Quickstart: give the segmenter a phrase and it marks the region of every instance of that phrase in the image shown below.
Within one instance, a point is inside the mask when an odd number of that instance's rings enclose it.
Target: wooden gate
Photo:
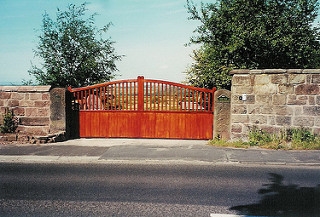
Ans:
[[[111,138],[160,138],[183,139],[211,139],[213,136],[213,96],[215,89],[210,89],[198,88],[177,83],[165,81],[146,79],[140,75],[137,79],[115,81],[103,83],[91,86],[73,89],[69,86],[68,90],[73,93],[74,98],[72,103],[76,104],[79,110],[79,133],[81,138],[96,138],[100,137]]]

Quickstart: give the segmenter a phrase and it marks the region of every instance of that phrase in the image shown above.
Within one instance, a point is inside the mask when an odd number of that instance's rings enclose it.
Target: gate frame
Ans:
[[[91,137],[98,138],[102,137],[111,138],[160,138],[183,139],[213,139],[213,125],[214,93],[216,88],[210,89],[200,88],[178,83],[166,81],[150,79],[146,79],[142,76],[138,76],[137,79],[122,80],[114,81],[78,88],[67,87],[75,98],[73,102],[79,105],[79,135],[83,138]],[[153,92],[157,89],[157,94],[161,93],[158,89],[162,88],[161,99],[163,99],[163,90],[169,86],[169,94],[171,98],[170,91],[171,87],[179,89],[181,94],[178,96],[180,100],[184,98],[184,102],[179,102],[180,109],[172,110],[165,110],[162,103],[161,109],[157,103],[158,109],[151,107],[156,105],[151,103],[152,89],[152,85],[158,85],[153,88]],[[102,102],[102,95],[107,96],[107,87],[111,87],[111,93],[114,87],[122,89],[120,90],[115,89],[115,92],[122,101],[119,107],[127,109],[119,110],[112,105],[110,110],[105,108],[106,101]],[[133,84],[133,95],[131,94],[130,99],[135,101],[134,105],[128,109],[129,105],[124,103],[124,96],[126,92],[128,98],[128,89],[123,89],[128,87],[130,83],[130,94],[132,89],[131,84]],[[146,107],[145,99],[149,103],[151,108]],[[202,106],[199,106],[198,98],[200,98]],[[184,131],[183,136],[180,131]],[[95,95],[96,91],[100,93]],[[108,124],[105,124],[105,119]],[[204,107],[207,103],[209,105]],[[114,119],[118,121],[111,121]]]

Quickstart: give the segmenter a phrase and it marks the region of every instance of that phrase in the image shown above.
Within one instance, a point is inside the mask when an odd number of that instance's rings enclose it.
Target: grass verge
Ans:
[[[283,150],[320,150],[320,136],[314,134],[309,130],[304,128],[294,129],[286,129],[275,134],[268,133],[255,127],[253,127],[250,131],[248,135],[248,141],[234,141],[232,142],[223,140],[219,138],[216,138],[210,141],[210,144],[219,147],[249,148],[256,147],[268,149]]]

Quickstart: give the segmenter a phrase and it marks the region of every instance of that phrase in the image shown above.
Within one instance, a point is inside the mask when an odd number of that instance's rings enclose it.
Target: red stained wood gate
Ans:
[[[73,102],[79,107],[79,133],[81,138],[160,138],[183,139],[212,139],[213,135],[213,96],[215,89],[207,89],[194,87],[172,82],[148,79],[140,76],[136,79],[115,81],[103,83],[91,86],[78,88],[67,88],[74,96]]]

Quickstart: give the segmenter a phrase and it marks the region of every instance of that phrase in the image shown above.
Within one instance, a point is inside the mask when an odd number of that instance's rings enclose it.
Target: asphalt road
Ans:
[[[212,213],[264,215],[275,213],[290,214],[297,213],[297,216],[309,212],[310,216],[314,216],[319,210],[320,192],[320,167],[245,166],[235,165],[173,165],[111,164],[36,164],[0,163],[0,216],[205,216],[209,217]],[[311,206],[298,207],[292,208],[290,204],[301,203],[301,197]],[[257,194],[260,189],[269,189],[269,194]],[[270,199],[277,202],[277,206],[270,203]],[[273,184],[268,186],[263,184]]]

